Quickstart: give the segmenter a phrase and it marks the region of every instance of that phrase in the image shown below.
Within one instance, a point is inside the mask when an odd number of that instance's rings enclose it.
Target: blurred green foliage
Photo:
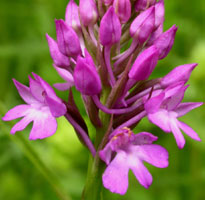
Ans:
[[[14,78],[25,84],[29,84],[27,76],[33,72],[37,73],[51,84],[61,80],[53,68],[45,36],[45,32],[55,38],[55,31],[54,18],[64,18],[64,13],[67,2],[66,0],[0,0],[0,7],[0,99],[5,105],[9,109],[22,102],[13,84],[11,79]],[[164,169],[158,169],[148,165],[154,180],[152,185],[149,190],[144,189],[130,172],[130,186],[125,196],[116,195],[104,190],[106,200],[185,200],[201,200],[205,199],[205,144],[204,124],[205,114],[204,106],[199,109],[193,111],[182,119],[195,129],[201,138],[203,142],[196,142],[186,137],[187,144],[183,150],[178,150],[173,137],[171,134],[166,135],[158,128],[148,123],[146,119],[137,127],[136,131],[149,131],[159,136],[159,143],[168,149],[170,156],[170,164],[168,168]],[[184,1],[169,1],[165,0],[166,11],[165,30],[174,24],[179,26],[174,46],[168,57],[159,63],[152,76],[157,77],[165,75],[169,70],[178,65],[188,63],[197,62],[200,64],[194,71],[189,82],[190,86],[185,96],[185,100],[190,101],[204,101],[205,81],[205,0],[194,1],[190,0]],[[4,127],[0,126],[0,199],[5,200],[54,200],[58,199],[51,187],[38,170],[34,167],[17,141],[15,137],[9,134],[10,126],[8,122]],[[85,182],[88,158],[88,152],[80,144],[72,128],[63,117],[58,119],[59,125],[57,133],[52,137],[42,140],[30,142],[41,158],[60,179],[64,187],[74,200],[79,200]],[[25,131],[16,134],[22,134],[27,140],[31,125]],[[57,92],[60,97],[67,99],[67,93]],[[78,99],[78,104],[82,111],[82,114],[85,115],[83,108],[82,102]],[[76,94],[75,99],[81,98]]]

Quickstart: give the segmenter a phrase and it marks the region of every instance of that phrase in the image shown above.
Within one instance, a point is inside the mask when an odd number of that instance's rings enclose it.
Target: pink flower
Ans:
[[[184,147],[185,143],[185,141],[184,137],[181,132],[180,129],[193,139],[199,141],[200,141],[200,139],[196,132],[193,129],[183,122],[179,121],[178,118],[184,115],[193,109],[194,109],[202,105],[204,103],[198,102],[181,103],[182,100],[187,86],[184,86],[184,83],[178,83],[177,85],[168,87],[167,89],[159,94],[149,99],[145,104],[145,111],[146,109],[148,115],[148,119],[154,124],[160,127],[163,131],[168,132],[172,132],[176,140],[177,144],[180,149]]]
[[[29,82],[30,86],[28,87],[24,85],[13,79],[15,85],[20,95],[26,104],[19,105],[13,108],[6,113],[2,120],[7,121],[13,120],[18,118],[23,117],[19,122],[15,124],[11,130],[11,134],[15,134],[16,131],[21,131],[25,129],[27,125],[33,121],[33,126],[29,138],[30,140],[41,139],[48,137],[52,135],[56,132],[57,126],[56,118],[64,115],[67,111],[66,107],[59,97],[57,97],[54,91],[48,83],[44,81],[41,77],[33,73],[35,79],[29,78]]]
[[[160,168],[164,168],[168,166],[168,152],[164,148],[159,145],[151,144],[158,138],[150,133],[144,132],[135,135],[130,129],[125,127],[126,128],[119,129],[104,148],[104,149],[99,152],[100,158],[108,165],[104,173],[102,178],[104,187],[108,189],[112,192],[121,194],[122,195],[126,193],[128,186],[128,173],[130,168],[141,185],[147,188],[151,185],[152,181],[152,176],[145,166],[144,167],[143,161],[147,162],[152,165]],[[116,155],[114,156],[114,152]]]

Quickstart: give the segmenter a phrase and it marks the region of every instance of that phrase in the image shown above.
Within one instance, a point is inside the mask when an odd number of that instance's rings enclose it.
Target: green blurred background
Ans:
[[[51,84],[61,80],[53,68],[45,36],[45,32],[55,38],[55,28],[54,19],[64,18],[64,13],[68,0],[0,0],[0,99],[4,105],[1,105],[1,112],[9,109],[22,102],[13,84],[11,79],[14,78],[25,84],[28,84],[28,74],[35,72],[42,76],[45,80]],[[172,134],[165,134],[158,128],[148,123],[146,119],[138,126],[136,131],[149,131],[160,136],[158,143],[166,147],[170,154],[170,164],[168,168],[164,169],[160,169],[147,165],[153,176],[154,181],[149,190],[146,190],[140,185],[130,172],[129,188],[127,194],[123,196],[112,194],[108,191],[104,191],[106,200],[199,200],[205,199],[205,135],[204,127],[205,111],[204,107],[194,110],[182,119],[194,129],[199,135],[203,142],[197,142],[186,137],[186,144],[183,150],[178,149]],[[198,62],[199,66],[194,71],[189,82],[190,86],[185,96],[185,101],[204,101],[205,88],[205,0],[170,1],[165,0],[166,13],[165,18],[165,30],[174,24],[179,26],[174,46],[167,58],[159,62],[157,69],[153,72],[153,77],[163,76],[171,69],[175,66],[187,63]],[[22,145],[21,140],[25,139],[27,141],[31,126],[27,127],[25,131],[16,133],[21,138],[8,134],[12,123],[3,123],[1,120],[0,133],[0,200],[54,200],[58,199],[50,184],[33,164],[29,159],[30,155],[26,149]],[[88,158],[88,152],[79,142],[71,126],[66,122],[64,118],[58,118],[59,125],[57,133],[53,136],[47,139],[28,142],[32,145],[39,156],[60,179],[64,188],[74,200],[80,199],[82,189],[85,182]],[[67,98],[67,93],[58,92],[59,96],[65,99]],[[79,100],[79,108],[83,107]],[[86,115],[83,109],[82,114]]]

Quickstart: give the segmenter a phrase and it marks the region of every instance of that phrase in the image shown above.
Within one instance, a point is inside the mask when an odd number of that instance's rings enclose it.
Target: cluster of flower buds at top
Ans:
[[[204,103],[193,103],[195,102],[181,103],[187,88],[186,83],[197,64],[187,64],[178,66],[162,78],[149,79],[159,60],[165,58],[172,48],[177,28],[174,24],[170,29],[163,31],[164,17],[164,0],[146,0],[79,0],[79,6],[74,0],[70,0],[66,8],[65,21],[61,19],[55,21],[56,26],[57,40],[52,39],[48,34],[46,36],[54,68],[65,81],[64,83],[57,83],[53,86],[59,90],[65,91],[69,90],[69,101],[64,101],[57,97],[53,89],[41,78],[33,73],[35,79],[30,78],[30,88],[25,86],[14,80],[20,95],[27,104],[21,105],[12,109],[4,116],[2,120],[12,120],[20,117],[24,118],[12,128],[11,133],[23,130],[32,120],[34,124],[30,134],[30,139],[40,139],[53,135],[57,126],[55,118],[64,115],[74,128],[81,141],[91,152],[93,156],[98,156],[106,163],[107,167],[102,177],[103,185],[112,192],[123,194],[127,191],[128,183],[128,172],[130,168],[141,185],[148,188],[152,182],[152,176],[143,164],[143,161],[160,168],[168,167],[168,153],[161,145],[152,144],[158,137],[146,132],[135,134],[131,131],[143,117],[148,117],[149,121],[159,127],[165,132],[172,132],[179,148],[184,148],[185,140],[181,130],[194,140],[201,140],[195,131],[190,127],[177,119]],[[81,93],[88,116],[90,120],[96,128],[96,136],[95,149],[89,137],[87,126],[76,105],[71,90],[73,86]],[[98,135],[98,130],[108,130],[103,133]]]

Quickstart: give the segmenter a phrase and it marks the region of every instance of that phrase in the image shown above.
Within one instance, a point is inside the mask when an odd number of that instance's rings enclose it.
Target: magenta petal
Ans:
[[[30,91],[30,90],[31,89],[26,86],[22,84],[14,79],[13,80],[13,81],[19,93],[22,98],[27,104],[31,104],[36,103],[38,104],[39,103],[32,95]]]
[[[183,148],[185,144],[185,140],[184,137],[181,132],[178,126],[178,124],[176,120],[174,119],[173,118],[170,122],[170,127],[172,132],[174,136],[178,147],[181,149]]]
[[[170,86],[168,85],[174,84],[178,82],[182,81],[186,83],[188,80],[191,74],[191,73],[197,65],[197,63],[192,63],[194,64],[187,64],[179,66],[175,68],[165,76],[164,77],[163,79],[162,77],[161,84],[164,87]]]
[[[163,101],[165,95],[163,91],[162,93],[161,93],[157,96],[153,97],[146,102],[145,105],[145,109],[147,113],[153,113],[159,110],[160,107]]]
[[[102,177],[104,187],[110,190],[111,192],[120,194],[122,195],[126,193],[128,186],[128,173],[129,169],[127,165],[127,156],[125,152],[123,151],[119,151],[113,160],[108,166],[105,171]]]
[[[159,168],[163,168],[167,167],[169,163],[168,162],[168,153],[166,149],[159,145],[154,144],[150,144],[148,145],[144,145],[138,146],[136,151],[140,160],[143,160],[154,166]]]
[[[32,73],[36,80],[38,80],[43,88],[47,95],[57,101],[61,101],[60,100],[56,95],[55,92],[51,86],[39,76],[37,74],[33,73]]]
[[[134,135],[134,141],[132,141],[132,144],[137,145],[151,144],[159,138],[155,136],[150,133],[146,132],[141,132],[139,133]]]
[[[31,140],[42,139],[53,135],[56,131],[57,127],[57,123],[55,118],[53,117],[48,113],[43,113],[39,118],[35,118],[34,121],[32,129],[30,133],[29,138]]]
[[[188,86],[186,86],[180,85],[174,88],[177,88],[173,90],[172,94],[170,93],[169,97],[166,93],[166,90],[165,93],[165,99],[166,97],[165,101],[164,101],[162,106],[166,108],[169,111],[174,110],[179,104],[183,99],[184,98],[184,94]]]
[[[51,57],[52,58],[55,65],[62,67],[68,67],[70,66],[70,62],[68,57],[64,55],[60,52],[56,41],[47,34],[46,33],[46,38],[48,42],[49,49]]]
[[[54,67],[60,76],[66,81],[71,84],[74,84],[73,76],[72,75],[68,70],[58,67],[54,65]]]
[[[138,160],[137,165],[135,162],[135,165],[129,166],[132,171],[136,177],[140,184],[146,188],[149,188],[150,184],[151,186],[152,180],[152,175],[150,173],[140,160]]]
[[[53,85],[55,88],[61,91],[63,91],[68,90],[71,86],[72,88],[73,84],[67,83],[57,83]]]
[[[59,117],[64,115],[67,111],[65,104],[59,101],[55,101],[57,100],[51,98],[48,96],[46,96],[46,103],[48,104],[50,111],[54,117]]]
[[[28,124],[32,121],[34,120],[28,116],[26,116],[23,118],[13,126],[11,130],[11,134],[15,134],[15,132],[24,130]]]
[[[190,137],[195,140],[200,141],[201,141],[201,140],[196,132],[190,127],[186,124],[180,121],[178,121],[179,128],[181,128],[184,132],[185,133]]]
[[[30,105],[19,105],[15,107],[8,111],[2,119],[2,120],[7,121],[8,121],[19,118],[25,116],[27,112],[30,108]]]
[[[154,124],[160,127],[163,131],[168,132],[172,131],[171,130],[169,124],[169,119],[170,121],[168,111],[164,110],[165,109],[160,109],[159,111],[152,114],[148,114],[148,119]]]
[[[110,163],[112,152],[110,145],[110,143],[108,143],[104,148],[103,150],[99,151],[99,156],[101,159],[102,160],[108,165]]]
[[[33,80],[29,75],[29,82],[30,90],[32,94],[38,101],[43,102],[44,102],[44,98],[43,94],[44,90],[40,83],[41,82],[39,82],[35,80]]]
[[[176,111],[178,115],[176,116],[179,117],[180,117],[184,115],[190,111],[204,104],[203,102],[190,102],[186,103],[180,103],[176,109],[175,108],[175,113]]]

